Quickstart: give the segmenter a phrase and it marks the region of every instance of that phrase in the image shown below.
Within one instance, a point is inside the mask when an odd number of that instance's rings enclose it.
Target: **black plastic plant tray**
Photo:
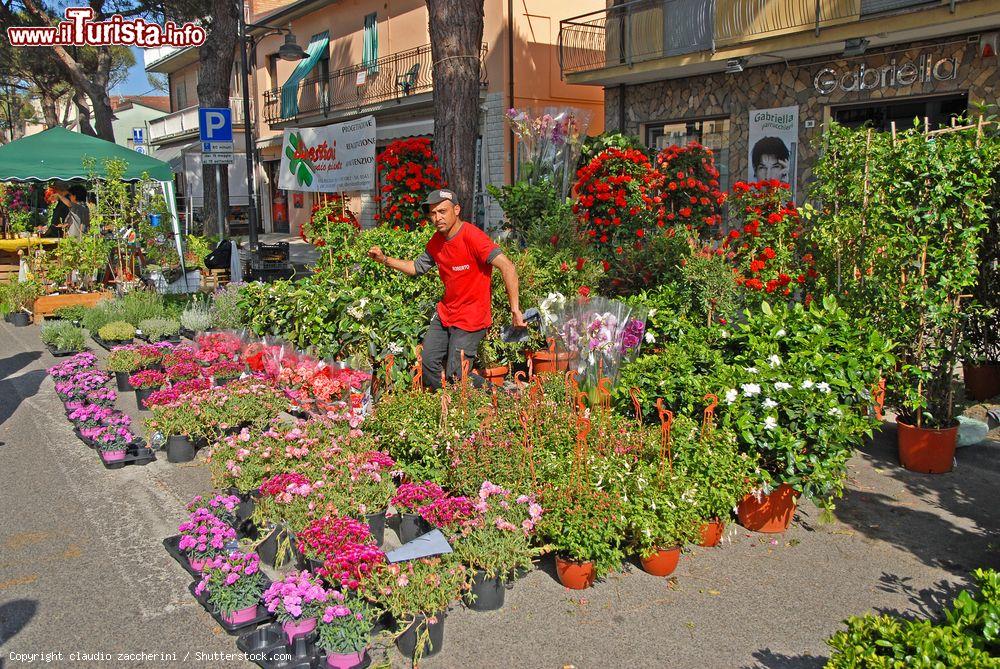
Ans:
[[[56,349],[55,347],[45,343],[45,347],[53,357],[66,357],[74,355],[83,351],[78,351],[70,350],[64,351]],[[87,350],[85,347],[83,350]]]
[[[200,596],[194,593],[198,583],[192,582],[189,586],[189,590],[195,598],[226,632],[231,635],[237,635],[245,631],[249,628],[256,627],[272,619],[272,615],[263,604],[258,604],[256,617],[247,622],[233,625],[225,621],[215,607],[208,602],[208,593],[203,592]],[[264,587],[269,587],[269,583]]]
[[[110,352],[115,346],[129,345],[133,343],[135,338],[123,341],[108,342],[99,337],[96,333],[92,333],[91,338],[101,347]]]
[[[108,463],[100,456],[100,451],[95,448],[95,452],[106,469],[120,469],[127,465],[138,465],[143,466],[156,460],[155,454],[153,450],[145,447],[128,450],[124,459],[116,462]]]
[[[315,632],[298,637],[290,645],[280,623],[275,622],[268,625],[259,627],[255,630],[240,635],[236,643],[238,649],[245,653],[248,659],[263,669],[312,669],[326,666],[326,652],[315,645]],[[357,669],[367,669],[371,663],[371,657],[366,653]]]

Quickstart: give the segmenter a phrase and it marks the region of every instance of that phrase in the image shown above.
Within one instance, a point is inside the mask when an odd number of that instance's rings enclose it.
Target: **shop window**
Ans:
[[[894,121],[898,131],[912,127],[915,118],[922,124],[925,117],[932,129],[951,124],[952,118],[964,115],[968,112],[968,99],[967,92],[955,95],[943,96],[931,98],[911,98],[891,100],[881,100],[874,104],[856,105],[835,108],[831,111],[833,118],[843,125],[854,128],[867,125],[878,131],[890,131]]]
[[[693,141],[699,142],[714,152],[715,164],[720,173],[720,189],[725,190],[730,187],[729,172],[729,162],[730,148],[729,144],[730,122],[728,118],[714,118],[646,124],[646,145],[649,149],[657,151],[672,145],[684,146]]]

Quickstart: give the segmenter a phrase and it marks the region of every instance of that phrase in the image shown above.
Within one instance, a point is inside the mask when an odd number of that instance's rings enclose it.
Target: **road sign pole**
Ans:
[[[219,233],[223,236],[228,236],[228,232],[226,222],[223,217],[223,205],[221,179],[222,165],[216,165],[216,178],[215,176],[216,184],[217,218],[219,227]]]

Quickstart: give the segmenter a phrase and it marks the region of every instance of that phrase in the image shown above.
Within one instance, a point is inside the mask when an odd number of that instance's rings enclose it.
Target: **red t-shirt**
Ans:
[[[475,331],[488,328],[491,324],[491,286],[492,266],[490,262],[500,249],[480,228],[464,221],[457,234],[450,240],[437,231],[430,239],[425,250],[435,263],[444,286],[444,296],[436,307],[442,326],[455,327],[468,331]]]

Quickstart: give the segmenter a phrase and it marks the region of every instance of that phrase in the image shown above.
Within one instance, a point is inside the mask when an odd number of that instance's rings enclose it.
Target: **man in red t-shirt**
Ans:
[[[423,382],[427,388],[440,389],[442,370],[453,383],[461,378],[461,353],[472,366],[480,343],[491,324],[491,278],[493,266],[501,271],[512,313],[512,324],[516,327],[527,327],[519,307],[518,276],[514,265],[482,230],[460,219],[461,208],[453,191],[444,189],[431,192],[423,204],[436,230],[421,256],[414,260],[399,259],[386,256],[378,246],[369,249],[370,258],[411,276],[420,276],[436,266],[444,286],[444,296],[438,304],[423,343]],[[470,373],[471,380],[477,388],[485,384],[485,378]]]

